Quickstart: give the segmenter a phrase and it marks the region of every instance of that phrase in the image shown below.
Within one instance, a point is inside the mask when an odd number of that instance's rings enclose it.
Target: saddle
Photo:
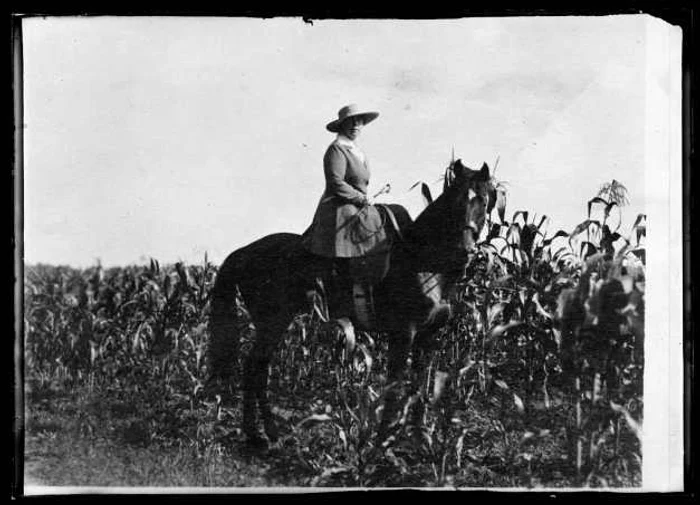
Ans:
[[[403,232],[399,221],[403,222],[405,227],[406,219],[411,220],[404,208],[400,210],[406,213],[398,218],[390,207],[386,205],[376,205],[385,217],[385,225],[387,229],[387,239],[363,256],[347,258],[334,258],[333,263],[321,277],[325,277],[329,282],[331,290],[329,303],[333,317],[352,317],[359,329],[368,330],[374,327],[375,317],[374,288],[385,278],[389,270],[392,246],[398,241],[403,240]]]

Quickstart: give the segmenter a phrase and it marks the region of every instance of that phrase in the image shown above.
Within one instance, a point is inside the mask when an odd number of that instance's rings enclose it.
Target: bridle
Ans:
[[[460,268],[464,265],[464,277],[466,277],[469,269],[472,264],[474,259],[478,253],[477,247],[479,236],[482,230],[477,225],[472,216],[468,216],[467,222],[460,229],[460,233],[469,232],[471,236],[473,247],[468,250],[460,248],[459,252],[456,259]],[[473,200],[479,198],[485,200],[481,209],[485,215],[484,217],[488,216],[489,203],[489,191],[482,188],[481,194],[470,187],[467,191],[466,205],[467,209],[471,208]],[[475,193],[474,197],[468,198],[471,192]],[[483,184],[488,184],[488,181],[484,181]]]
[[[489,201],[489,191],[484,191],[480,194],[470,187],[467,190],[467,196],[466,205],[467,209],[472,208],[472,202],[477,199],[481,199],[483,201],[483,205],[482,209],[485,217],[488,215]],[[472,216],[468,216],[467,222],[461,229],[462,232],[467,231],[471,232],[473,242],[475,245],[482,230],[476,223]],[[474,196],[469,199],[469,194],[474,192]],[[486,185],[486,182],[482,183]],[[483,198],[485,194],[486,198]]]

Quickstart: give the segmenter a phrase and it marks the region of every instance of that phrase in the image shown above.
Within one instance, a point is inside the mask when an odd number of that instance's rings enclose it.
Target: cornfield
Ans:
[[[128,485],[446,486],[604,487],[641,485],[641,431],[643,406],[645,219],[641,214],[625,238],[608,226],[615,203],[599,196],[589,202],[587,219],[571,232],[545,233],[543,216],[537,219],[522,211],[490,224],[483,242],[453,300],[453,316],[441,331],[428,379],[417,394],[428,400],[420,433],[410,433],[403,418],[387,441],[378,445],[374,438],[386,389],[386,344],[381,334],[358,332],[354,348],[344,348],[338,336],[327,330],[318,311],[299,315],[290,325],[271,367],[271,397],[281,428],[281,437],[265,456],[246,454],[240,429],[240,392],[233,386],[254,330],[246,321],[244,300],[240,300],[240,351],[231,364],[232,382],[213,380],[209,369],[216,350],[209,348],[209,295],[217,270],[205,257],[202,265],[161,265],[155,260],[144,266],[78,269],[65,266],[26,265],[24,280],[24,359],[27,444],[32,451],[58,433],[97,445],[111,440],[119,447],[137,447],[151,455],[178,453],[168,469],[150,470],[125,478]],[[93,474],[63,476],[40,475],[52,484],[118,484]],[[418,399],[414,396],[404,396],[404,413]],[[601,218],[594,220],[594,208],[602,208]],[[176,469],[193,468],[191,474]]]

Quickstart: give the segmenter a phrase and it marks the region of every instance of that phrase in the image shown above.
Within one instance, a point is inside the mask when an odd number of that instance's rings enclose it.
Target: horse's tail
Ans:
[[[240,337],[241,320],[243,316],[238,285],[242,276],[243,266],[241,261],[236,253],[232,253],[226,259],[219,269],[211,295],[211,312],[209,322],[210,338],[207,348],[207,362],[209,374],[209,381],[232,384],[237,381],[239,375]]]

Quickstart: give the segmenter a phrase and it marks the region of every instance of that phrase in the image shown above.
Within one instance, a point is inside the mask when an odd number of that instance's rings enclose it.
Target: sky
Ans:
[[[508,183],[508,216],[519,209],[550,217],[549,231],[569,230],[586,218],[586,204],[604,183],[615,179],[627,186],[630,205],[624,210],[622,231],[627,232],[638,213],[645,211],[645,118],[648,95],[647,40],[649,17],[642,15],[596,17],[523,17],[438,20],[316,20],[310,25],[299,18],[55,17],[25,19],[23,27],[24,141],[24,261],[80,266],[137,264],[148,261],[202,263],[206,251],[209,260],[219,264],[231,251],[267,234],[282,231],[302,233],[310,223],[324,187],[322,157],[333,137],[324,127],[349,102],[381,115],[364,129],[358,143],[371,161],[370,195],[390,182],[392,191],[377,201],[404,204],[414,217],[425,207],[418,189],[408,190],[417,181],[429,183],[435,196],[441,191],[439,180],[453,153],[470,167],[497,163],[495,177]]]

